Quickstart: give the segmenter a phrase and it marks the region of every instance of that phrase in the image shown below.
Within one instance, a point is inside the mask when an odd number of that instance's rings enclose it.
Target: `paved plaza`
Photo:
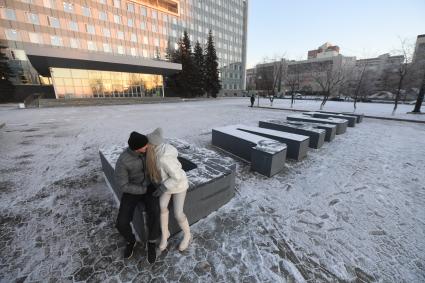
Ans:
[[[182,235],[178,234],[170,239],[169,247],[152,266],[148,263],[143,245],[139,244],[131,260],[122,260],[124,241],[114,227],[118,209],[101,171],[98,149],[103,145],[122,144],[133,130],[144,133],[161,125],[166,137],[178,138],[215,151],[224,156],[230,155],[211,146],[211,128],[233,124],[258,125],[258,120],[283,119],[294,112],[264,109],[248,108],[248,98],[177,103],[142,105],[52,108],[19,110],[9,107],[0,107],[0,121],[7,123],[0,131],[0,282],[425,282],[425,124],[367,119],[318,149],[310,149],[306,158],[300,162],[288,160],[284,171],[270,178],[251,172],[248,164],[237,159],[236,195],[227,205],[191,226],[193,242],[187,251],[180,253],[177,248]]]

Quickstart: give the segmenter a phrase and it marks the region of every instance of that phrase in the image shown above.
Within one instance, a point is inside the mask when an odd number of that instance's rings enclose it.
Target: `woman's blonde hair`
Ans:
[[[159,184],[161,181],[161,176],[157,166],[156,149],[156,145],[150,144],[149,144],[147,148],[147,162],[146,160],[147,166],[148,176],[149,176],[152,182]]]

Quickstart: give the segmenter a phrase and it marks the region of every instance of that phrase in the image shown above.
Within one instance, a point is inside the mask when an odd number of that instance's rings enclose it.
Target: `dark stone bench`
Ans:
[[[314,123],[325,124],[331,124],[336,125],[336,133],[337,135],[345,133],[347,128],[348,122],[349,121],[341,119],[335,118],[328,118],[326,119],[316,118],[304,115],[293,115],[287,117],[287,120],[292,121],[297,121]]]
[[[252,170],[264,175],[270,177],[282,170],[285,164],[287,147],[286,145],[277,141],[242,131],[238,130],[233,126],[228,126],[226,127],[216,128],[212,129],[212,144],[251,163],[251,168]]]
[[[192,224],[205,217],[225,204],[234,196],[235,178],[236,165],[232,159],[223,157],[208,149],[195,147],[183,141],[173,139],[167,141],[171,144],[176,147],[179,153],[179,160],[182,164],[182,168],[185,170],[189,181],[189,187],[186,198],[184,210],[190,224]],[[107,182],[119,204],[122,193],[115,183],[114,176],[115,165],[118,158],[126,145],[121,146],[115,146],[99,149],[102,166]],[[133,227],[140,240],[146,241],[147,238],[145,220],[144,207],[141,203],[135,211],[133,219]],[[169,229],[172,235],[180,231],[180,229],[174,217],[173,207],[173,203],[171,200],[169,205],[170,215]]]
[[[307,136],[285,132],[257,127],[253,127],[241,125],[236,125],[237,129],[246,132],[272,139],[286,144],[287,146],[287,155],[286,153],[287,158],[294,159],[298,161],[302,160],[307,154],[309,142],[309,137]]]
[[[319,118],[323,118],[327,119],[328,118],[336,118],[343,119],[348,121],[348,127],[355,127],[357,119],[357,117],[340,114],[323,113],[319,112],[309,112],[303,114],[311,115],[312,117]]]
[[[264,128],[280,131],[302,135],[309,137],[309,147],[317,149],[321,147],[325,140],[326,130],[317,128],[318,127],[298,122],[291,122],[276,120],[268,120],[266,121],[259,121],[259,127]]]
[[[361,123],[363,120],[364,114],[357,114],[346,112],[337,112],[321,111],[317,111],[317,112],[333,114],[341,114],[343,115],[356,117],[357,121],[357,123]]]

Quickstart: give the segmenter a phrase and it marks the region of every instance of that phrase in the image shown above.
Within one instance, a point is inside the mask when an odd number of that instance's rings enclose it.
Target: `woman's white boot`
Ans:
[[[165,212],[160,214],[161,230],[162,233],[161,240],[159,247],[160,251],[164,251],[167,247],[167,243],[169,236],[170,238],[170,233],[168,229],[169,216],[169,212]]]
[[[179,250],[182,251],[186,250],[188,247],[192,237],[190,231],[189,224],[187,218],[186,216],[184,221],[178,223],[184,234],[183,239],[180,244],[179,246]]]

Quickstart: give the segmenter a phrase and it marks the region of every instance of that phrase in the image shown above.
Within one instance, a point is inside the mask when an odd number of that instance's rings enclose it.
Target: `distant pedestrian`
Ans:
[[[273,106],[274,96],[275,95],[270,95],[269,98],[270,102],[270,106]]]
[[[253,107],[255,100],[255,96],[253,93],[250,98],[251,106],[252,107]]]

